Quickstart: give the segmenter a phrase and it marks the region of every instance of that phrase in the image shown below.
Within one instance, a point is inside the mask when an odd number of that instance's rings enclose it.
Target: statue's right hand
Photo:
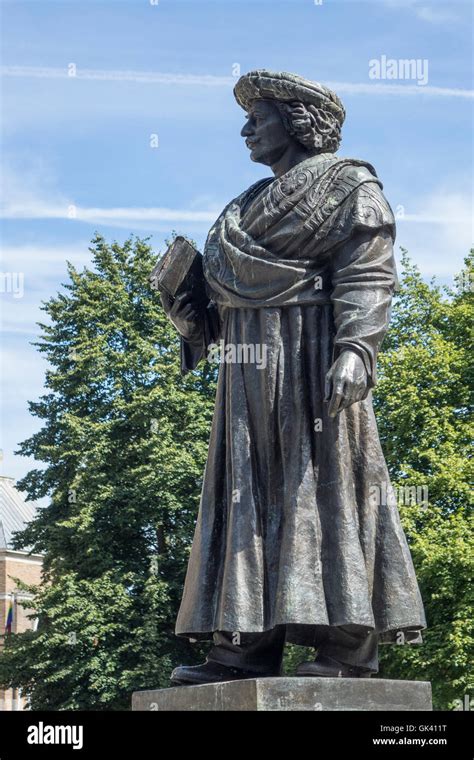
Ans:
[[[201,331],[201,326],[199,322],[199,315],[190,293],[186,291],[178,295],[174,300],[165,292],[160,292],[161,302],[164,310],[170,320],[182,336],[187,340],[191,341],[199,339]]]

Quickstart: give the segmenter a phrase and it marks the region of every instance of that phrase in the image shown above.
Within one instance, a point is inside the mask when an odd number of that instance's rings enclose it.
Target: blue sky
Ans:
[[[250,162],[240,132],[244,116],[231,95],[238,71],[263,68],[292,71],[335,87],[347,109],[340,154],[368,160],[375,165],[389,201],[399,217],[397,245],[406,247],[426,278],[436,275],[441,282],[452,283],[472,242],[472,4],[468,2],[418,2],[414,0],[351,0],[234,1],[125,0],[91,1],[2,1],[2,208],[1,212],[2,272],[24,276],[24,287],[1,293],[3,350],[2,397],[3,474],[21,478],[33,463],[12,454],[18,443],[38,428],[39,422],[28,415],[27,402],[41,395],[45,365],[31,344],[38,332],[39,304],[56,292],[65,278],[67,258],[79,265],[89,261],[88,244],[96,229],[109,239],[124,240],[129,234],[150,235],[158,254],[173,228],[202,244],[214,217],[230,199],[269,171]],[[413,59],[427,66],[428,83],[406,78],[373,80],[369,76],[370,60]],[[151,135],[158,135],[158,148],[150,147]]]

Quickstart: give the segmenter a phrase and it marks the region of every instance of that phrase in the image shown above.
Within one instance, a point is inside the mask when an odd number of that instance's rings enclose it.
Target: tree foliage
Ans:
[[[402,287],[395,304],[390,328],[379,358],[379,382],[375,396],[375,407],[381,439],[392,481],[402,496],[407,493],[406,485],[428,490],[428,502],[412,504],[405,498],[399,506],[403,524],[408,537],[427,616],[428,627],[423,636],[423,645],[383,647],[381,676],[432,681],[434,705],[440,709],[454,709],[464,703],[466,695],[473,695],[474,683],[474,604],[473,587],[472,460],[470,456],[473,434],[471,393],[473,376],[472,335],[474,264],[472,250],[453,289],[441,288],[434,283],[425,283],[404,252]]]
[[[44,421],[41,430],[22,443],[18,452],[46,463],[45,469],[34,469],[17,485],[33,499],[49,496],[49,503],[17,539],[17,548],[29,547],[45,555],[42,587],[31,590],[31,615],[40,618],[37,630],[7,636],[0,660],[0,683],[21,687],[34,709],[123,709],[129,707],[131,691],[168,685],[169,672],[177,663],[199,661],[204,650],[174,637],[174,628],[196,516],[214,401],[215,371],[208,363],[182,378],[179,369],[179,343],[147,281],[156,257],[146,240],[131,239],[119,246],[96,236],[92,243],[93,266],[80,272],[69,265],[69,282],[43,306],[50,320],[42,325],[37,348],[49,361],[45,395],[29,405],[31,413]],[[468,390],[473,371],[469,352],[473,294],[466,274],[452,293],[424,281],[405,255],[401,291],[395,302],[391,327],[379,358],[379,383],[374,400],[381,438],[394,485],[427,486],[430,503],[400,504],[426,608],[429,626],[422,646],[387,646],[382,656],[381,676],[432,680],[437,708],[453,707],[472,687],[469,676],[473,639],[471,624],[473,613],[469,579],[472,568],[472,528],[470,524],[467,458],[471,437]],[[292,647],[286,659],[289,671],[303,653]],[[472,272],[472,256],[466,261],[466,271]]]
[[[40,621],[38,631],[7,637],[5,655],[1,658],[0,675],[4,681],[22,687],[35,709],[76,709],[127,708],[132,690],[168,684],[169,670],[184,659],[194,661],[200,651],[174,636],[174,623],[194,528],[213,406],[215,378],[211,366],[182,378],[179,369],[179,342],[147,280],[157,257],[146,242],[136,239],[110,246],[98,235],[92,242],[93,267],[79,272],[69,265],[69,283],[43,306],[50,320],[41,325],[42,335],[36,345],[51,367],[46,376],[47,393],[29,409],[44,422],[42,429],[20,445],[20,453],[45,462],[47,468],[32,470],[17,486],[35,500],[48,495],[50,501],[17,540],[17,549],[27,546],[44,555],[44,585],[34,597],[34,607]]]

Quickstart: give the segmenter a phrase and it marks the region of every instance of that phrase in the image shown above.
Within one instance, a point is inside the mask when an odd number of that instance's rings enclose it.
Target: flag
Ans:
[[[13,598],[10,598],[10,602],[8,610],[6,623],[5,626],[5,633],[11,633],[12,631],[13,615]]]

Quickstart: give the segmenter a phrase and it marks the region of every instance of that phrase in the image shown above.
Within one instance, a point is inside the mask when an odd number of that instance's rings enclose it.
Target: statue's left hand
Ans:
[[[160,293],[161,302],[165,312],[170,320],[177,330],[185,340],[191,341],[195,340],[200,341],[202,338],[202,326],[200,322],[201,318],[189,292],[185,291],[173,299],[165,292]]]
[[[363,360],[358,354],[349,350],[344,350],[334,363],[326,376],[325,401],[329,401],[329,416],[334,417],[343,409],[362,399],[366,393],[368,380],[367,373]]]

